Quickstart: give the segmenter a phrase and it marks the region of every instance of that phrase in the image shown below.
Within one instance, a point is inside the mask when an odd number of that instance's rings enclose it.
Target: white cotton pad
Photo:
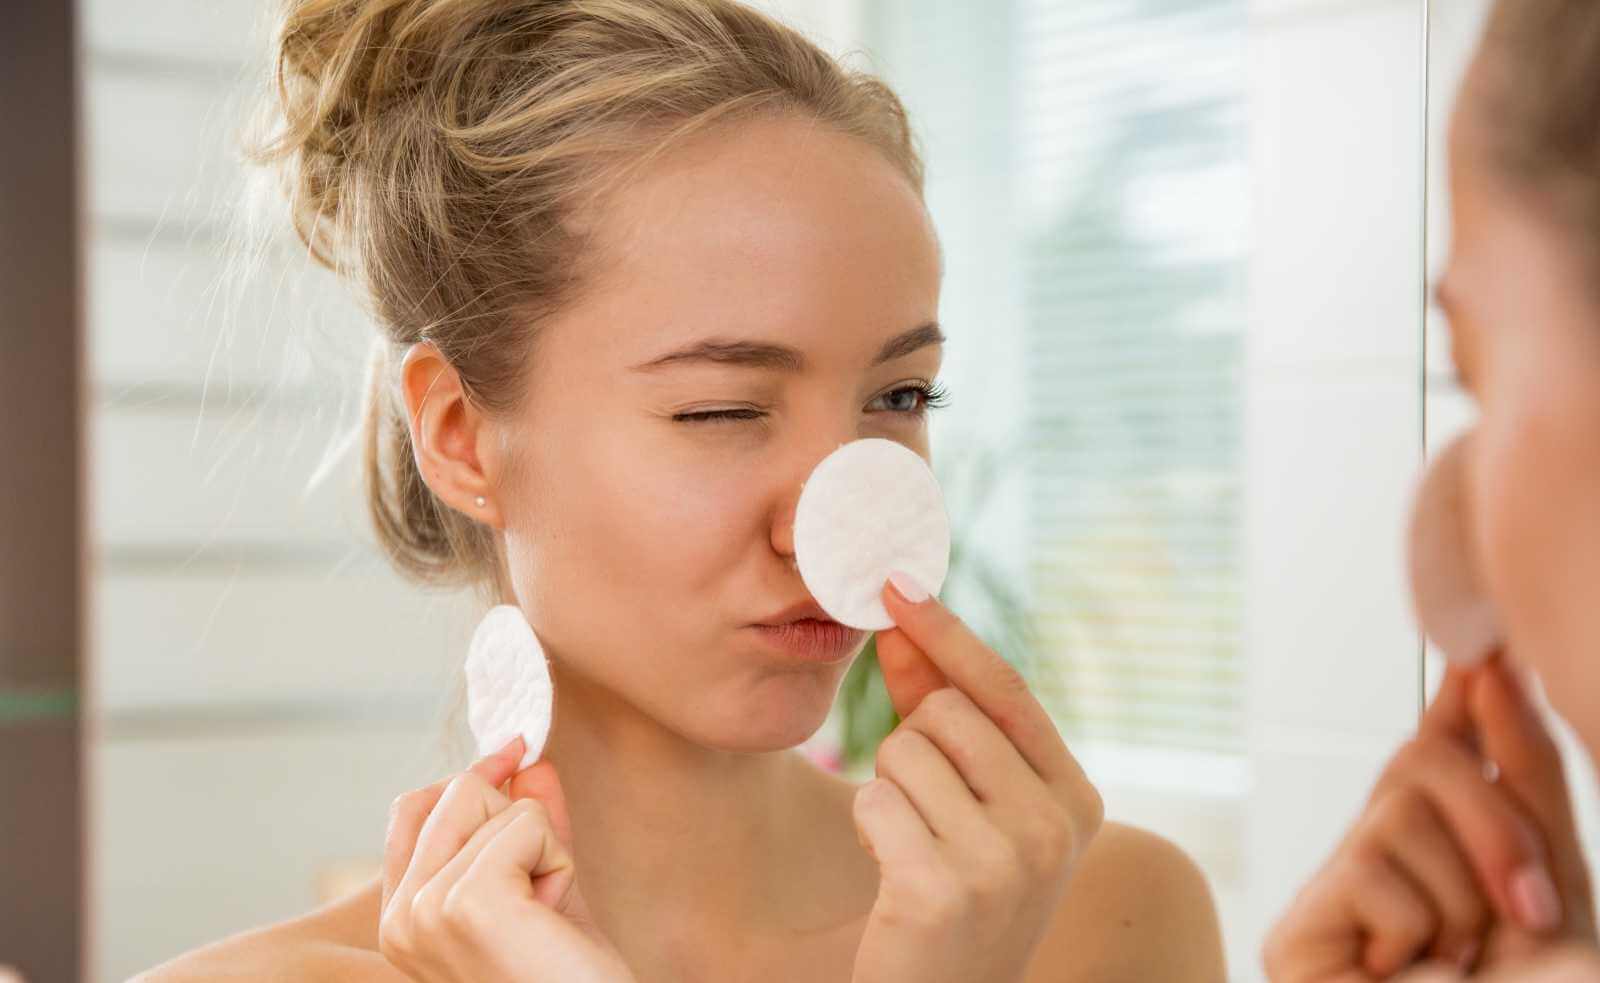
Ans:
[[[553,691],[545,653],[519,606],[504,603],[491,608],[476,628],[464,666],[467,682],[469,724],[481,756],[500,750],[519,734],[524,738],[525,751],[517,767],[519,771],[534,763],[541,754],[550,729],[553,706]]]
[[[817,465],[803,486],[794,521],[794,545],[800,574],[808,589],[830,617],[844,625],[863,630],[883,630],[894,626],[879,597],[890,573],[898,569],[908,573],[933,594],[938,594],[948,571],[951,530],[937,478],[920,455],[898,442],[872,437],[841,445]]]
[[[1451,661],[1469,665],[1486,659],[1502,645],[1502,631],[1479,574],[1467,525],[1466,492],[1466,464],[1470,433],[1455,440],[1430,463],[1415,497],[1409,540],[1409,571],[1417,618],[1424,632]]]

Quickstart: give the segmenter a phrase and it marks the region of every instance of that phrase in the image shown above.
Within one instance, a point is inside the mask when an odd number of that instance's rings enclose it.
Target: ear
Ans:
[[[408,417],[413,455],[421,477],[439,499],[470,518],[501,528],[501,512],[493,491],[498,461],[489,421],[468,400],[456,370],[431,342],[418,342],[409,348],[401,364],[400,382]],[[485,503],[480,507],[475,502],[480,495]]]

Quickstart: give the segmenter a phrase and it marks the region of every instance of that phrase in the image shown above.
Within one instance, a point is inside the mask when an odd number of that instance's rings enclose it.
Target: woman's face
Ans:
[[[812,467],[842,443],[867,436],[893,439],[929,456],[924,389],[934,384],[942,356],[936,321],[942,261],[922,202],[906,180],[870,146],[807,121],[774,118],[701,134],[648,164],[594,217],[601,263],[577,302],[545,327],[533,357],[526,408],[509,438],[521,446],[525,468],[505,509],[509,568],[519,600],[557,663],[557,685],[581,678],[696,743],[730,750],[759,751],[794,746],[824,721],[846,667],[867,639],[863,632],[846,659],[826,665],[788,656],[752,627],[811,597],[796,569],[791,527],[797,496]]]
[[[1504,629],[1509,656],[1537,671],[1554,706],[1577,728],[1592,751],[1600,746],[1600,505],[1600,308],[1593,299],[1594,277],[1572,231],[1551,218],[1550,207],[1497,172],[1484,145],[1484,125],[1474,110],[1476,95],[1494,82],[1492,57],[1479,54],[1452,120],[1449,161],[1453,220],[1450,261],[1435,293],[1451,325],[1452,351],[1461,379],[1481,410],[1466,460],[1466,497],[1469,532],[1488,593]]]

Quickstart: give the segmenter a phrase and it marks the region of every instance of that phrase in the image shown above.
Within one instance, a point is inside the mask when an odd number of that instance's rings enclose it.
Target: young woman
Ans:
[[[1345,841],[1276,927],[1264,956],[1274,981],[1474,978],[1512,981],[1600,980],[1592,894],[1556,749],[1528,697],[1523,676],[1536,676],[1592,754],[1600,750],[1600,611],[1593,595],[1600,578],[1600,135],[1600,5],[1591,0],[1499,0],[1451,118],[1450,164],[1454,222],[1450,264],[1436,291],[1450,324],[1455,364],[1482,413],[1472,433],[1439,460],[1433,480],[1458,482],[1464,515],[1460,531],[1500,635],[1495,657],[1482,668],[1450,671],[1411,741],[1393,759]]]
[[[859,788],[815,768],[793,749],[819,728],[865,635],[825,620],[797,575],[791,532],[796,496],[811,467],[843,441],[887,437],[928,456],[927,409],[938,402],[940,250],[922,199],[922,170],[900,101],[877,79],[847,71],[794,31],[729,0],[295,0],[280,34],[278,103],[285,123],[260,157],[282,162],[299,232],[317,257],[361,286],[387,341],[374,375],[367,461],[375,526],[397,565],[428,580],[482,585],[486,600],[519,605],[551,655],[557,707],[544,761],[515,774],[520,742],[448,779],[395,800],[381,880],[333,906],[202,949],[153,972],[150,979],[325,977],[447,981],[1007,981],[1223,980],[1218,929],[1204,878],[1170,843],[1101,819],[1101,800],[1016,672],[914,583],[884,590],[899,628],[879,634],[879,651],[902,724],[877,754],[878,779]]]

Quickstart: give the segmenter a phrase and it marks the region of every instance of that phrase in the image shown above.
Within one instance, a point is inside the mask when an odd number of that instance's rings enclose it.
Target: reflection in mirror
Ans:
[[[1491,0],[1462,0],[1458,3],[1433,5],[1430,15],[1429,70],[1429,161],[1427,195],[1429,280],[1435,296],[1449,266],[1454,208],[1449,173],[1451,154],[1449,127],[1472,58],[1482,42],[1492,4]],[[1426,435],[1430,460],[1475,426],[1480,415],[1474,399],[1464,385],[1451,351],[1451,334],[1446,310],[1438,303],[1430,303],[1427,314]],[[1592,756],[1575,730],[1551,705],[1541,684],[1533,688],[1542,715],[1561,749],[1585,856],[1600,857],[1600,780],[1596,776]],[[1427,685],[1430,696],[1436,692],[1444,674],[1444,656],[1430,645],[1427,656]]]
[[[833,110],[870,138],[766,117],[692,135],[621,181],[585,237],[518,266],[495,234],[525,225],[561,170],[504,169],[521,194],[443,208],[457,235],[338,241],[334,198],[303,202],[314,242],[387,278],[335,277],[294,234],[282,197],[237,162],[240,132],[262,94],[275,24],[253,4],[82,4],[89,168],[96,739],[93,750],[95,978],[118,979],[229,936],[200,960],[280,959],[310,938],[337,939],[361,968],[376,952],[389,803],[472,764],[461,663],[488,602],[518,602],[550,656],[557,701],[547,768],[519,773],[508,794],[553,803],[583,890],[550,904],[599,926],[598,966],[788,966],[796,944],[748,942],[809,927],[806,949],[834,979],[870,958],[972,959],[976,978],[1033,965],[1034,978],[1077,978],[1117,962],[1139,977],[1255,980],[1264,928],[1333,840],[1420,701],[1419,658],[1396,559],[1405,497],[1419,455],[1422,123],[1421,1],[1031,0],[1006,6],[865,0],[767,4],[851,65],[879,72],[905,105],[921,156],[910,158],[876,101]],[[840,443],[872,435],[899,441],[932,459],[953,527],[943,602],[974,634],[922,660],[912,608],[898,632],[836,638],[855,658],[804,664],[753,624],[804,614],[788,521],[808,469]],[[881,931],[890,863],[927,838],[933,800],[883,799],[862,821],[855,790],[877,774],[966,803],[979,787],[1032,816],[1047,793],[1069,844],[1007,887],[1032,915],[998,927],[983,953],[916,945]],[[520,352],[483,331],[582,246],[608,250],[587,290],[537,312],[539,345]],[[374,384],[394,444],[379,444],[378,475],[427,475],[387,532],[368,516],[365,423]],[[403,141],[400,110],[380,126],[335,112],[305,143],[349,167]],[[975,779],[930,743],[883,739],[941,718],[989,755]],[[390,66],[440,78],[476,14],[407,39],[434,59]],[[299,65],[320,65],[354,25],[308,21]],[[934,320],[944,339],[873,365],[883,341]],[[418,187],[384,200],[346,184],[368,222],[427,200]],[[1000,657],[1019,669],[1037,706],[981,684]],[[468,556],[481,586],[419,581],[397,557],[462,573]],[[724,345],[641,372],[633,368],[705,340],[774,343],[794,353]],[[965,695],[915,708],[943,681]],[[503,140],[540,138],[531,120]]]

